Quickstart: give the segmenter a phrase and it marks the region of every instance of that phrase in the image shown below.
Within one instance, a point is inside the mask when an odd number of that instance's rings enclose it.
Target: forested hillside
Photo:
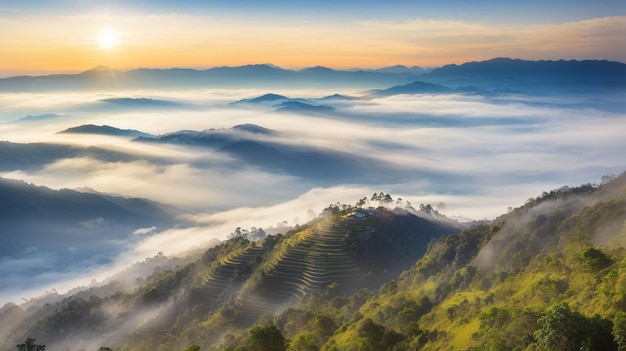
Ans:
[[[585,185],[546,192],[488,223],[477,224],[460,232],[459,224],[444,217],[428,205],[399,207],[382,194],[371,196],[382,204],[376,209],[365,206],[366,197],[353,206],[330,205],[319,218],[288,233],[269,236],[257,228],[233,231],[229,240],[204,252],[200,258],[172,268],[162,269],[126,288],[117,281],[78,292],[60,301],[26,309],[8,304],[0,310],[5,350],[30,337],[48,345],[50,350],[96,350],[102,346],[118,350],[405,350],[620,350],[626,347],[626,174],[604,178],[601,186]]]
[[[216,347],[222,343],[226,335],[238,335],[244,333],[258,321],[282,312],[299,302],[354,294],[363,289],[375,289],[385,282],[397,277],[425,253],[429,243],[444,234],[458,233],[462,225],[441,215],[429,205],[422,205],[419,210],[392,200],[391,196],[380,193],[371,198],[382,206],[375,208],[364,206],[367,199],[360,200],[357,206],[331,205],[316,219],[288,233],[268,236],[260,229],[236,230],[229,240],[208,250],[198,260],[164,270],[160,269],[147,278],[124,283],[114,280],[103,286],[96,286],[39,307],[23,308],[8,304],[0,310],[0,320],[5,331],[3,349],[12,349],[11,345],[32,337],[46,344],[48,350],[96,349],[104,345],[123,350],[171,350],[184,349],[188,343],[199,343],[203,348]]]
[[[268,331],[273,324],[289,341],[289,350],[514,350],[625,350],[626,346],[626,174],[622,175],[598,187],[587,185],[548,192],[487,224],[468,229],[457,235],[444,236],[430,247],[426,255],[400,277],[385,284],[375,292],[364,290],[349,296],[326,297],[314,296],[304,300],[300,305],[262,322],[249,335],[242,335],[238,342],[242,347],[253,350],[258,330]],[[231,344],[222,346],[223,350],[233,350]]]

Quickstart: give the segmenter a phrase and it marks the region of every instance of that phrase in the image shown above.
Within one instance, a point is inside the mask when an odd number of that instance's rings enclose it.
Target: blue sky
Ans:
[[[298,17],[313,18],[333,17],[338,16],[350,18],[399,18],[406,17],[466,19],[497,22],[501,21],[527,23],[572,21],[597,17],[626,15],[626,2],[621,0],[582,1],[578,0],[539,0],[517,1],[485,0],[469,1],[463,0],[429,1],[392,0],[388,1],[366,0],[353,0],[333,1],[329,0],[311,1],[274,0],[261,2],[253,0],[219,1],[186,0],[182,1],[162,0],[125,0],[93,1],[69,0],[34,0],[8,1],[2,0],[0,4],[0,8],[5,15],[12,13],[64,13],[78,11],[124,11],[151,13],[200,13],[209,14],[214,13],[238,15],[245,14],[251,15],[280,16],[287,14]]]

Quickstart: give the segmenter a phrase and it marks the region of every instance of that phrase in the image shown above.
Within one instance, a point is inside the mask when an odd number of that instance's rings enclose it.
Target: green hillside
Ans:
[[[25,311],[16,306],[5,306],[0,312],[0,321],[9,332],[3,349],[12,349],[11,345],[31,337],[47,345],[47,350],[97,349],[104,345],[123,350],[182,350],[190,343],[200,344],[205,349],[219,346],[227,334],[242,335],[259,320],[264,320],[314,296],[324,297],[350,295],[364,288],[375,289],[385,282],[396,278],[426,252],[427,245],[442,234],[459,233],[459,224],[435,213],[406,209],[381,207],[377,209],[335,205],[325,209],[324,214],[306,225],[283,235],[268,236],[254,243],[240,232],[233,234],[231,239],[206,251],[201,257],[190,263],[156,272],[132,289],[124,289],[111,293],[116,283],[76,294],[59,301]]]
[[[611,182],[597,187],[586,185],[576,188],[566,188],[546,193],[488,224],[465,230],[457,235],[444,236],[430,247],[426,255],[396,280],[388,282],[375,292],[363,291],[354,295],[304,303],[283,313],[267,323],[276,325],[290,341],[289,350],[582,350],[625,350],[626,344],[626,173]],[[333,330],[322,334],[316,324],[321,316],[329,319]],[[238,342],[247,346],[245,336]]]
[[[2,349],[10,350],[30,336],[49,346],[46,350],[98,350],[102,345],[117,350],[263,350],[322,351],[437,350],[626,350],[626,173],[616,177],[607,177],[601,186],[586,185],[546,192],[494,220],[460,231],[459,225],[424,205],[421,210],[381,207],[377,209],[335,205],[325,209],[324,215],[293,231],[252,242],[239,230],[230,239],[204,252],[200,257],[175,268],[161,269],[132,288],[114,292],[115,282],[67,297],[61,301],[27,309],[10,304],[0,309],[0,321],[6,342]]]

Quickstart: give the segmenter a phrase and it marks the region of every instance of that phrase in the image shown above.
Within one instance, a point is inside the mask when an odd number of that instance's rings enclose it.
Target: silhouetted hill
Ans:
[[[176,218],[182,211],[147,200],[132,198],[125,198],[95,193],[85,193],[67,189],[55,190],[18,181],[0,178],[0,221],[3,225],[0,229],[0,260],[13,260],[25,274],[44,274],[63,271],[71,267],[80,268],[81,262],[87,265],[106,262],[112,259],[129,243],[137,239],[131,234],[136,230],[142,228],[168,228],[179,222]],[[42,259],[46,260],[46,264],[28,263]]]
[[[246,163],[260,166],[260,167],[278,170],[284,169],[286,165],[287,161],[286,157],[274,147],[250,140],[237,140],[230,144],[224,146],[219,149],[218,152],[225,153],[238,159]]]
[[[497,58],[486,61],[472,62],[457,65],[453,64],[434,69],[423,77],[430,78],[451,78],[460,79],[468,78],[475,79],[513,79],[547,81],[593,81],[597,82],[606,81],[621,81],[626,78],[626,64],[603,60],[587,60],[581,61],[573,60],[567,61],[563,60],[555,61],[531,61],[507,58]]]
[[[420,76],[423,81],[440,83],[446,85],[456,87],[470,85],[490,89],[507,88],[529,92],[575,92],[582,91],[613,90],[617,89],[623,91],[626,87],[626,64],[611,61],[591,60],[578,61],[574,60],[544,61],[530,61],[506,58],[496,58],[491,60],[476,62],[471,62],[459,65],[447,65]]]
[[[140,137],[133,140],[137,142],[160,143],[186,145],[208,147],[216,149],[226,146],[238,141],[256,137],[260,135],[270,136],[278,134],[277,132],[252,124],[244,124],[235,126],[229,129],[209,129],[201,131],[193,131],[187,130],[174,132],[153,137]]]
[[[316,184],[329,185],[341,181],[349,181],[358,177],[359,181],[374,184],[385,181],[397,180],[406,174],[398,170],[406,170],[401,166],[389,163],[363,155],[349,154],[340,150],[320,148],[303,144],[297,145],[283,140],[287,135],[252,124],[244,124],[228,129],[212,129],[201,131],[179,131],[149,138],[141,137],[132,140],[138,142],[173,144],[207,148],[214,152],[226,154],[235,159],[248,165],[260,168],[266,171],[286,174],[303,178]],[[413,171],[412,176],[420,173]]]
[[[40,167],[45,164],[53,162],[59,159],[76,156],[80,153],[81,148],[74,146],[55,144],[38,143],[24,144],[0,141],[0,170],[8,171],[20,169],[23,170]]]
[[[318,99],[316,100],[323,101],[328,101],[337,100],[341,101],[343,100],[347,101],[356,100],[362,99],[359,97],[357,97],[340,94],[334,94],[332,95],[326,96]]]
[[[277,106],[277,110],[286,112],[291,111],[306,112],[323,113],[327,113],[333,111],[334,109],[333,107],[325,105],[314,105],[302,102],[300,101],[290,100],[281,103]]]
[[[233,132],[234,131],[239,131],[260,135],[265,135],[267,136],[271,135],[275,135],[279,134],[275,131],[259,126],[254,124],[246,123],[247,124],[242,124],[232,127]]]
[[[375,90],[370,92],[370,96],[390,96],[402,94],[434,94],[451,93],[452,89],[441,85],[417,81],[413,82],[413,83],[405,85],[397,86],[382,90]]]
[[[289,98],[285,96],[277,94],[269,93],[255,98],[245,99],[240,100],[232,103],[232,104],[245,103],[250,103],[254,104],[263,103],[276,103],[282,101],[289,100]]]
[[[122,73],[122,72],[114,69],[107,66],[101,65],[95,67],[81,73],[78,75],[84,76],[100,78],[101,77],[106,77],[115,76]]]
[[[4,171],[23,170],[33,170],[38,169],[46,165],[65,158],[88,157],[107,162],[129,162],[134,160],[145,159],[146,156],[132,154],[96,147],[85,147],[73,145],[68,145],[52,143],[28,143],[28,144],[0,141],[0,170]],[[151,156],[150,161],[160,163],[164,161]]]
[[[403,65],[396,65],[394,66],[385,67],[373,70],[376,72],[387,73],[404,74],[409,73],[418,76],[425,73],[430,71],[421,67],[417,66],[408,67]]]
[[[37,122],[49,120],[59,118],[64,116],[62,115],[57,114],[49,113],[51,114],[33,115],[28,115],[20,118],[12,122],[15,123],[22,123]]]
[[[106,125],[97,126],[99,125],[87,124],[89,125],[83,125],[66,129],[58,133],[65,134],[90,134],[107,135],[114,136],[139,137],[151,137],[150,134],[141,132],[136,130],[124,129],[120,129]]]

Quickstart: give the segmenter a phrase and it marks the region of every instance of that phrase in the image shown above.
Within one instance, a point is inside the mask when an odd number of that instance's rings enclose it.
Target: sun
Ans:
[[[110,27],[103,27],[100,31],[97,40],[98,44],[102,50],[110,50],[116,47],[120,44],[120,40],[119,35],[117,31]]]

